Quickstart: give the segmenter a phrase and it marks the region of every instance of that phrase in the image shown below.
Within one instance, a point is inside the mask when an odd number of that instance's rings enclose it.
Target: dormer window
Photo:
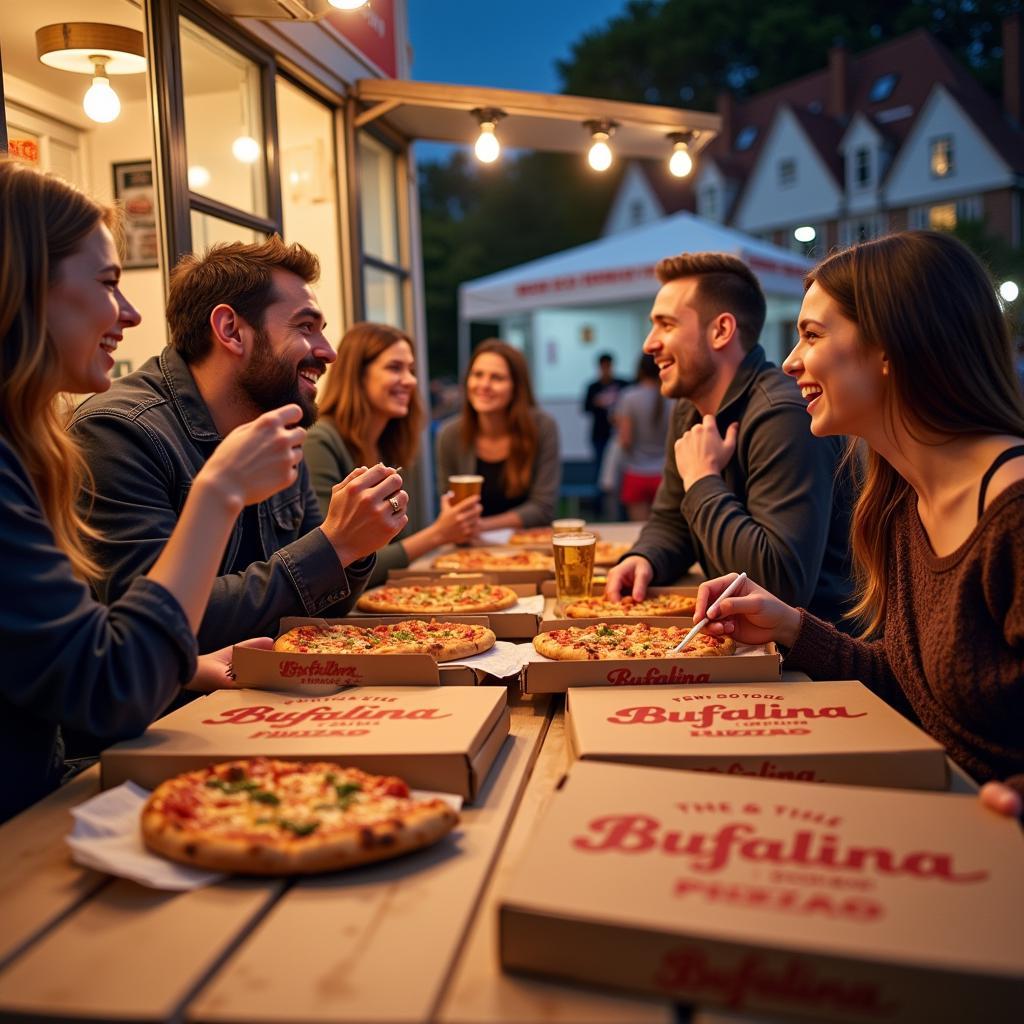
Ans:
[[[791,158],[786,158],[778,162],[778,179],[780,187],[788,187],[795,184],[797,176],[796,161]]]
[[[736,137],[735,148],[738,151],[744,151],[750,148],[756,140],[758,132],[757,127],[748,125],[743,128]]]
[[[876,78],[871,87],[868,98],[871,103],[882,102],[890,98],[899,79],[898,73],[887,73]]]
[[[951,176],[955,169],[953,140],[951,136],[941,136],[931,140],[930,147],[930,169],[933,177],[942,178]]]
[[[857,188],[864,188],[871,184],[871,152],[869,147],[864,146],[856,149],[854,155],[854,181]]]

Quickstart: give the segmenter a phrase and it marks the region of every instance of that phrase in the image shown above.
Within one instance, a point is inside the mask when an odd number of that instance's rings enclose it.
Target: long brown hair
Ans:
[[[855,324],[865,349],[880,349],[888,361],[890,386],[885,412],[888,422],[899,422],[915,440],[937,443],[954,436],[1003,434],[1024,436],[1024,404],[1015,375],[1007,323],[997,301],[993,281],[969,249],[950,235],[926,230],[893,234],[834,254],[806,275],[805,288],[816,282],[838,305],[843,316]],[[910,484],[883,458],[853,439],[845,457],[860,485],[851,527],[858,600],[850,615],[863,623],[867,635],[885,623],[888,566],[892,551],[892,518],[911,492]]]
[[[332,419],[349,451],[357,463],[367,463],[371,457],[367,431],[373,413],[364,389],[364,377],[367,366],[383,352],[397,342],[404,341],[415,351],[412,341],[407,334],[392,326],[369,322],[358,322],[347,331],[339,344],[337,360],[328,370],[319,406],[321,415]],[[393,466],[411,467],[416,458],[424,415],[419,393],[418,388],[412,392],[407,416],[389,419],[378,442],[381,458]]]
[[[47,329],[45,299],[61,264],[101,222],[117,232],[117,211],[104,207],[65,182],[5,158],[0,158],[0,336],[0,434],[15,449],[32,481],[57,544],[69,557],[74,571],[82,580],[98,577],[99,568],[88,549],[88,543],[99,538],[78,511],[76,503],[83,490],[91,489],[90,472],[77,446],[64,429],[65,416],[58,403],[61,351]]]
[[[507,365],[513,384],[512,398],[505,414],[510,438],[510,451],[503,470],[503,484],[507,494],[514,495],[528,490],[539,445],[538,429],[533,414],[535,404],[526,360],[520,351],[497,338],[482,341],[473,352],[464,383],[464,397],[461,420],[461,438],[467,449],[474,450],[479,431],[479,417],[468,398],[468,378],[476,360],[483,354],[492,353],[501,357]]]

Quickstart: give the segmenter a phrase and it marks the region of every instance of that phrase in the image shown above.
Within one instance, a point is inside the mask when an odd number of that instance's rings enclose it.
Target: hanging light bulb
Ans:
[[[259,144],[253,137],[246,135],[241,135],[235,139],[232,145],[232,153],[238,161],[249,164],[253,163],[259,158],[260,150]]]
[[[328,0],[331,6],[341,10],[349,11],[356,10],[366,5],[369,0]]]
[[[683,132],[679,133],[670,133],[667,137],[673,144],[673,151],[669,161],[669,170],[672,175],[679,178],[687,177],[693,169],[693,160],[689,150],[689,145],[693,138],[693,132]]]
[[[497,120],[505,116],[503,111],[495,108],[475,108],[470,112],[479,125],[480,133],[475,143],[474,150],[477,159],[483,163],[493,163],[499,156],[501,149],[500,143],[495,133]]]
[[[589,149],[587,158],[590,166],[595,171],[602,172],[608,169],[613,161],[613,153],[608,143],[611,136],[617,126],[613,121],[591,121],[585,123],[585,127],[591,132],[592,143]]]
[[[105,69],[110,57],[103,55],[94,55],[89,58],[93,62],[94,70],[93,82],[83,98],[83,109],[89,118],[99,123],[109,123],[117,118],[121,110],[121,104],[118,96],[111,86]]]

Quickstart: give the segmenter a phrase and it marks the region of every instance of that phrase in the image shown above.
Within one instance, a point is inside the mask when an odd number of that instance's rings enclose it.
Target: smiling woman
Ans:
[[[320,505],[326,517],[334,486],[357,466],[378,463],[411,468],[415,465],[423,416],[415,371],[414,349],[410,337],[395,327],[366,322],[356,324],[342,337],[336,362],[328,373],[320,405],[321,417],[310,430],[305,445],[305,457]],[[419,517],[411,514],[408,532],[379,551],[370,585],[385,581],[389,569],[405,567],[409,562],[445,543],[466,541],[472,536],[480,515],[480,503],[475,497],[454,504],[444,496],[439,517],[427,526]]]

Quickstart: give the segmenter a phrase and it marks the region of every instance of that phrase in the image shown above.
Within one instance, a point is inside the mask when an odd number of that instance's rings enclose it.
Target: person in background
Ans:
[[[361,464],[370,465],[378,462],[403,467],[403,479],[408,481],[417,458],[423,416],[415,371],[415,357],[411,339],[403,332],[391,326],[365,322],[356,324],[346,332],[339,346],[337,360],[327,374],[319,405],[320,417],[308,432],[304,448],[307,467],[323,513],[329,509],[334,485]],[[369,582],[372,586],[384,582],[390,569],[407,567],[408,563],[445,543],[463,543],[471,540],[480,517],[481,503],[475,496],[453,505],[448,494],[442,494],[440,516],[424,526],[410,508],[407,531],[380,550]]]
[[[301,459],[301,410],[293,404],[270,411],[232,431],[194,478],[177,524],[151,566],[109,608],[93,599],[88,582],[100,572],[91,548],[98,537],[77,512],[76,499],[89,474],[78,448],[63,428],[59,396],[107,391],[113,354],[125,330],[140,323],[140,316],[120,290],[121,267],[114,239],[117,215],[60,180],[6,159],[0,159],[0,440],[0,625],[5,663],[0,690],[0,822],[9,818],[57,786],[63,773],[62,727],[75,727],[114,741],[139,734],[164,710],[185,683],[201,691],[228,684],[226,651],[197,660],[195,634],[233,524],[244,505],[265,499],[296,480]]]
[[[992,281],[968,249],[948,234],[914,231],[863,243],[831,256],[808,274],[799,323],[799,341],[783,366],[803,390],[811,433],[818,437],[848,434],[866,448],[852,524],[858,599],[853,612],[864,632],[858,640],[749,579],[721,605],[708,630],[751,644],[773,640],[787,647],[786,666],[826,679],[858,679],[930,733],[983,787],[983,800],[1001,812],[1020,816],[1024,791],[1024,403],[1015,378],[1008,333]],[[701,585],[695,614],[697,620],[734,577],[724,576]],[[851,446],[849,460],[856,465],[862,454]]]
[[[620,497],[631,521],[646,521],[661,479],[665,447],[665,438],[671,403],[661,395],[659,373],[653,357],[645,353],[640,358],[637,369],[637,384],[624,390],[614,411],[613,420],[624,456]]]
[[[554,516],[561,474],[557,423],[535,405],[526,362],[520,351],[497,339],[489,339],[475,349],[467,372],[462,413],[441,426],[437,436],[436,469],[439,494],[447,491],[449,476],[459,474],[478,474],[483,477],[482,516],[478,523],[478,531],[503,528],[527,528],[550,523]]]
[[[76,410],[70,429],[84,449],[94,482],[88,520],[103,536],[95,551],[104,576],[95,584],[102,600],[113,600],[152,565],[178,520],[182,500],[195,476],[231,429],[284,402],[299,405],[304,427],[316,420],[316,382],[336,354],[324,335],[325,321],[310,285],[319,275],[319,261],[307,249],[274,236],[260,243],[229,243],[215,246],[202,255],[184,257],[172,271],[168,299],[169,346],[135,372],[115,381],[105,395],[87,400]],[[335,616],[347,614],[366,584],[374,563],[373,554],[405,526],[407,500],[400,476],[380,463],[356,469],[335,486],[326,516],[322,515],[304,461],[293,484],[269,500],[248,504],[238,518],[198,635],[200,651],[212,650],[257,632],[275,633],[282,616]]]
[[[592,417],[591,430],[591,440],[595,468],[594,473],[595,481],[599,477],[606,449],[612,436],[612,425],[611,415],[622,391],[629,383],[614,376],[613,367],[613,356],[606,352],[598,357],[598,378],[589,384],[584,395],[583,411]]]
[[[661,260],[655,268],[662,285],[651,308],[651,330],[642,348],[658,365],[663,395],[677,400],[667,440],[663,479],[655,497],[651,516],[628,556],[609,572],[606,593],[615,601],[624,591],[641,600],[650,583],[669,584],[686,572],[696,556],[708,577],[740,569],[765,580],[786,599],[805,603],[825,618],[840,619],[849,596],[849,521],[851,482],[849,473],[836,473],[844,447],[838,438],[813,438],[806,432],[804,405],[797,387],[771,362],[757,342],[765,321],[766,301],[756,277],[742,261],[728,254],[694,253]]]

